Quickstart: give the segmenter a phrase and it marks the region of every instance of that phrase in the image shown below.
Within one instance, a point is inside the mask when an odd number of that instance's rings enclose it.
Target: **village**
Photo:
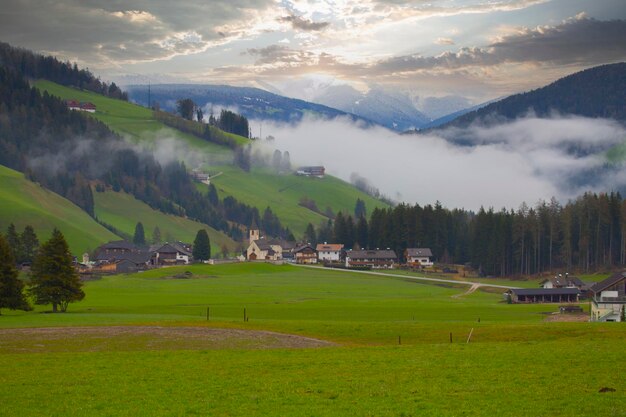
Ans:
[[[323,242],[315,245],[262,237],[259,228],[253,225],[249,230],[248,245],[244,253],[235,258],[220,260],[207,259],[206,263],[249,262],[265,262],[277,264],[322,265],[328,268],[368,271],[373,269],[380,270],[400,269],[425,273],[432,272],[435,266],[434,257],[430,248],[407,248],[401,258],[391,249],[345,249],[343,244]],[[545,303],[560,303],[560,313],[582,313],[581,302],[590,302],[590,321],[602,322],[625,321],[624,315],[626,308],[626,272],[617,272],[601,282],[587,283],[567,273],[553,276],[542,281],[539,288],[511,288],[503,294],[505,301],[512,304]],[[192,245],[181,242],[174,242],[142,247],[126,241],[114,241],[100,246],[96,251],[96,259],[90,260],[88,254],[84,254],[81,262],[77,262],[77,268],[83,278],[106,274],[133,273],[155,268],[189,264],[194,262]],[[450,268],[443,268],[443,272],[450,272]]]

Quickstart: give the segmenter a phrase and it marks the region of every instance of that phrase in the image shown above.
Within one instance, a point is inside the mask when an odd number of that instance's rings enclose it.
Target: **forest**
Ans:
[[[305,238],[313,243],[326,241],[344,244],[346,248],[391,248],[402,258],[405,249],[411,247],[430,247],[439,263],[469,264],[485,276],[531,275],[549,271],[589,272],[609,270],[623,265],[626,261],[626,202],[619,193],[587,193],[563,205],[553,198],[549,202],[541,201],[533,207],[524,203],[516,210],[481,208],[477,213],[460,209],[448,209],[439,204],[422,206],[401,204],[389,209],[373,209],[368,221],[363,214],[365,209],[357,203],[354,216],[338,213],[333,223],[329,221],[316,228],[309,224]]]

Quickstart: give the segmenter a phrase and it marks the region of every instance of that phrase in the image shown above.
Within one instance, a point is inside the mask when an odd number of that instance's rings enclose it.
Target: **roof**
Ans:
[[[191,256],[192,254],[185,248],[180,244],[176,243],[166,243],[155,250],[156,252],[163,253],[181,253],[184,255]]]
[[[581,281],[578,277],[574,276],[565,275],[565,276],[560,275],[556,276],[543,280],[541,284],[548,282],[552,283],[554,287],[565,287],[569,285],[573,285],[577,287],[582,287],[586,285],[585,283]]]
[[[306,249],[311,249],[309,250],[315,251],[315,250],[312,245],[308,244],[304,244],[304,245],[297,246],[293,251],[295,253],[300,252]]]
[[[613,285],[617,284],[617,283],[626,278],[626,271],[622,272],[619,272],[612,275],[608,278],[600,282],[594,284],[591,289],[594,293],[598,293]]]
[[[319,251],[340,251],[343,249],[344,245],[342,244],[317,244],[316,250]]]
[[[540,288],[534,288],[532,289],[511,289],[510,291],[515,294],[519,296],[521,295],[525,296],[546,295],[575,295],[580,294],[580,290],[576,288],[546,288],[548,289]]]
[[[98,261],[102,261],[117,262],[125,260],[129,261],[135,264],[145,264],[150,260],[151,256],[151,252],[145,251],[136,251],[132,252],[109,254],[99,254],[96,259]]]
[[[407,257],[431,257],[433,256],[432,252],[430,248],[408,248],[406,249],[407,255]]]
[[[351,259],[396,259],[397,257],[393,250],[354,250],[349,252],[348,252],[347,256]]]
[[[99,248],[99,250],[125,249],[126,250],[138,250],[138,247],[131,242],[125,241],[126,240],[121,240],[119,241],[112,241],[102,245]]]

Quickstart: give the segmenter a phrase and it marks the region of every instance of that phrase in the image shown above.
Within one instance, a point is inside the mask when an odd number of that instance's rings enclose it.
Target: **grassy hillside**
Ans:
[[[326,207],[331,207],[335,213],[341,211],[345,214],[353,215],[356,201],[359,198],[365,202],[368,214],[376,207],[386,207],[386,204],[361,192],[351,185],[330,175],[322,179],[305,177],[293,175],[278,175],[265,169],[253,169],[250,174],[246,174],[236,167],[227,166],[215,169],[224,173],[212,180],[221,196],[226,195],[231,195],[243,202],[259,208],[261,214],[266,207],[270,206],[284,224],[288,225],[296,235],[302,235],[309,222],[316,226],[329,219],[324,216],[299,205],[300,199],[306,197],[315,201],[318,208],[324,213]]]
[[[34,312],[5,312],[0,317],[0,357],[3,415],[148,416],[197,415],[298,416],[375,416],[600,416],[625,415],[626,397],[620,377],[626,370],[623,357],[626,352],[621,323],[561,323],[544,321],[545,313],[556,311],[558,305],[509,305],[502,302],[500,295],[478,292],[459,298],[451,298],[465,289],[418,284],[390,278],[266,264],[235,264],[218,266],[197,265],[162,269],[134,275],[109,277],[85,284],[86,300],[70,306],[68,314],[41,314],[41,306]],[[264,348],[256,343],[262,334],[246,332],[260,329],[294,333],[335,341],[337,345],[315,349]],[[214,329],[222,331],[244,331],[252,340],[247,344],[229,342],[225,337],[197,334]],[[158,333],[152,334],[149,327],[106,327],[120,323],[157,325]],[[9,329],[13,327],[47,326],[52,329]],[[185,270],[194,274],[186,279],[175,278]],[[250,319],[244,324],[241,313],[245,306]],[[211,307],[211,321],[206,322],[206,306]],[[616,392],[598,393],[602,387],[614,388]],[[555,391],[569,393],[565,396],[553,396]],[[583,360],[592,352],[595,360]],[[473,328],[471,343],[465,341]],[[95,329],[81,326],[96,323]],[[60,337],[61,330],[72,336]]]
[[[213,255],[220,253],[222,244],[226,244],[231,251],[235,250],[236,243],[226,235],[204,224],[184,218],[163,213],[153,209],[149,206],[126,193],[113,191],[99,192],[94,192],[95,212],[98,219],[129,235],[133,235],[137,222],[142,221],[147,239],[151,241],[154,228],[158,226],[161,232],[162,239],[167,240],[169,235],[176,240],[192,243],[199,229],[206,229],[210,237]]]
[[[206,162],[212,172],[224,172],[213,181],[219,189],[221,198],[230,195],[241,201],[258,208],[262,212],[269,205],[279,217],[284,225],[288,226],[297,236],[301,236],[309,222],[317,226],[327,218],[298,205],[301,198],[306,197],[314,200],[322,212],[329,206],[336,212],[353,213],[357,197],[365,201],[368,213],[376,207],[383,207],[387,205],[363,193],[344,181],[328,176],[322,180],[318,179],[278,175],[268,170],[256,169],[249,174],[231,165],[223,165],[233,159],[231,150],[202,140],[193,136],[172,129],[153,119],[151,110],[130,103],[109,98],[93,93],[59,85],[45,80],[39,80],[35,84],[39,89],[65,99],[75,99],[92,102],[98,106],[94,117],[109,125],[112,130],[128,136],[137,141],[148,142],[160,138],[173,138],[187,144],[191,149],[194,159],[200,158]],[[238,137],[240,141],[245,138]]]
[[[52,231],[56,226],[65,235],[73,254],[78,255],[94,249],[101,244],[119,238],[94,220],[81,209],[66,199],[24,178],[23,174],[0,165],[0,231],[4,232],[10,223],[14,223],[20,232],[27,225],[33,226],[41,241],[48,239]]]

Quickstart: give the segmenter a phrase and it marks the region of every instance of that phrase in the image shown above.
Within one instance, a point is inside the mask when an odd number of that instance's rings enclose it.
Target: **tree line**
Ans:
[[[44,56],[25,49],[13,47],[9,44],[0,42],[0,65],[19,73],[23,74],[25,77],[37,79],[46,79],[67,86],[71,86],[90,91],[110,97],[127,101],[128,97],[127,93],[123,91],[113,82],[109,84],[94,76],[89,70],[83,69],[79,69],[76,63],[62,62],[51,56]]]
[[[407,247],[429,247],[440,262],[470,265],[484,275],[498,276],[529,275],[560,270],[569,271],[590,272],[621,267],[626,263],[626,202],[619,193],[587,193],[563,205],[553,198],[549,202],[541,201],[532,207],[524,203],[516,210],[481,208],[477,213],[461,209],[446,209],[439,203],[423,206],[402,204],[386,209],[375,208],[368,219],[363,215],[346,215],[339,212],[334,220],[329,220],[315,228],[310,223],[305,233],[305,239],[312,243],[327,241],[345,244],[346,248],[376,249],[391,248],[401,257]],[[361,214],[365,208],[358,204]]]

